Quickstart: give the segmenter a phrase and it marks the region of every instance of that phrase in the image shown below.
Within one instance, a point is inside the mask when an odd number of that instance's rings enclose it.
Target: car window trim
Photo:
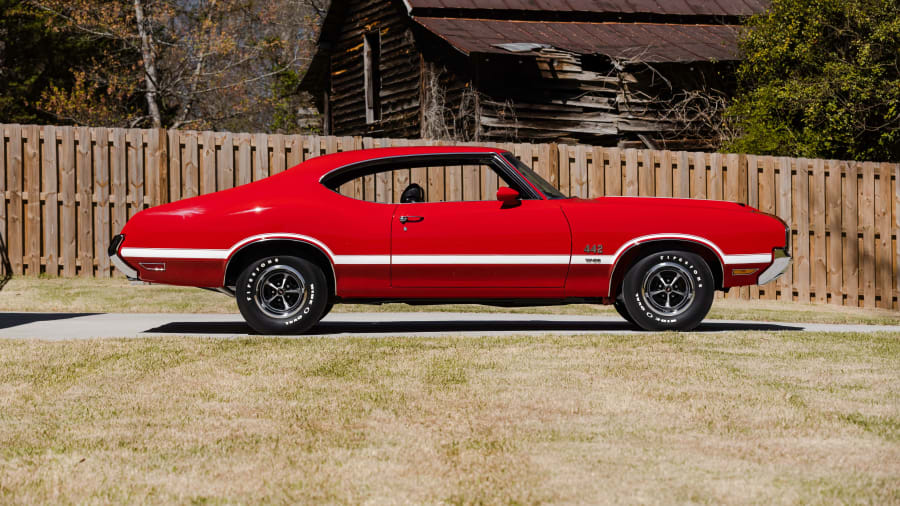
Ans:
[[[453,153],[437,153],[402,155],[391,156],[351,163],[334,169],[320,177],[319,183],[333,191],[339,186],[356,178],[376,173],[380,171],[366,172],[366,170],[390,164],[398,160],[407,163],[425,162],[437,158],[459,159],[461,161],[473,161],[486,162],[497,172],[501,172],[517,183],[522,188],[518,190],[525,200],[543,200],[547,198],[531,184],[526,178],[498,153],[492,152],[455,152]],[[349,174],[359,174],[342,181],[341,177]],[[335,185],[333,180],[341,181]],[[442,165],[453,165],[451,162]]]

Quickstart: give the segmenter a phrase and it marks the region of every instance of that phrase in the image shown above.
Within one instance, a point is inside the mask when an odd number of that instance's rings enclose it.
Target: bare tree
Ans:
[[[61,29],[78,31],[106,44],[107,50],[101,60],[78,63],[83,76],[81,89],[48,91],[41,105],[61,118],[80,122],[82,118],[105,117],[124,125],[211,128],[250,127],[263,128],[271,115],[274,82],[287,73],[301,74],[309,60],[319,20],[328,4],[322,0],[29,0],[36,6],[53,14]],[[142,95],[146,106],[138,109],[126,96],[135,90]]]

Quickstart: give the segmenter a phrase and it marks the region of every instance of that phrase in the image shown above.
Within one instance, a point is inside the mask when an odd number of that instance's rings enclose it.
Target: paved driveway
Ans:
[[[336,336],[378,337],[383,336],[481,336],[563,334],[640,334],[624,320],[608,316],[554,315],[492,313],[468,313],[422,312],[418,313],[332,313],[307,334],[294,337]],[[230,338],[246,337],[254,334],[238,314],[112,314],[34,313],[0,313],[0,338],[79,339],[102,337],[119,337],[132,338],[179,335]],[[708,320],[696,330],[700,332],[755,331],[854,332],[900,331],[898,326],[792,323]]]

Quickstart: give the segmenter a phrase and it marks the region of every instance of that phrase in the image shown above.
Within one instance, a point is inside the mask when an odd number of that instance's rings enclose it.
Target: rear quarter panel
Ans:
[[[720,262],[743,259],[735,255],[756,255],[771,254],[772,249],[784,246],[784,229],[778,220],[734,203],[660,198],[626,198],[607,197],[593,200],[572,199],[564,202],[563,209],[570,223],[573,236],[573,251],[572,264],[566,287],[566,295],[572,297],[610,297],[609,283],[614,269],[622,256],[632,245],[667,239],[684,240],[704,245],[715,253]],[[724,287],[755,283],[758,275],[736,278],[729,273],[731,269],[737,267],[764,268],[770,263],[770,259],[764,262],[724,265]],[[602,245],[602,254],[584,253],[585,246]]]

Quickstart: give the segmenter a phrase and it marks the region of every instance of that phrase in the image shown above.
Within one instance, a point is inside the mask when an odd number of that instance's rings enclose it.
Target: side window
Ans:
[[[496,200],[497,189],[502,186],[510,186],[491,164],[473,162],[465,165],[447,165],[443,164],[417,165],[401,168],[392,168],[384,167],[357,176],[341,184],[336,191],[345,196],[371,202],[387,203],[420,202],[445,202],[490,201]]]

